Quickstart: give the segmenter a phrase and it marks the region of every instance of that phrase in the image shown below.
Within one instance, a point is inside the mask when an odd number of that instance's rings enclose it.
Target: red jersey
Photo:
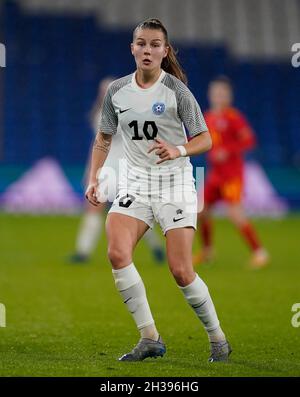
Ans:
[[[238,176],[242,177],[244,160],[243,159],[243,152],[252,148],[255,146],[255,136],[249,124],[243,115],[236,109],[232,107],[228,107],[220,112],[208,111],[204,114],[205,120],[212,138],[213,145],[211,150],[208,153],[208,161],[210,168],[210,172],[222,179],[225,178],[230,178],[234,176]],[[220,162],[220,155],[223,158]]]

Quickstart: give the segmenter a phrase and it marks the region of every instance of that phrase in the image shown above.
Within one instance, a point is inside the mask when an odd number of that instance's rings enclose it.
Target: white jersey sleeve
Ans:
[[[113,135],[116,134],[117,130],[118,123],[118,119],[113,106],[112,101],[112,92],[111,85],[110,85],[104,98],[102,109],[100,117],[99,129],[102,133],[107,134]]]
[[[190,137],[194,137],[200,133],[208,130],[206,123],[199,105],[194,96],[185,84],[175,77],[167,73],[162,83],[173,90],[176,96],[177,104],[177,110],[179,118],[180,118],[189,132]]]
[[[126,76],[117,80],[116,80],[109,85],[107,92],[104,98],[102,109],[100,117],[99,129],[102,133],[107,134],[114,135],[117,133],[118,123],[118,116],[114,107],[112,99],[115,94],[121,89],[128,84],[128,83],[132,79],[128,76]]]

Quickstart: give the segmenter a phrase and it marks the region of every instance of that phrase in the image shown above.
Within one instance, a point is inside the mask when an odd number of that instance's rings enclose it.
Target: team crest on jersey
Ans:
[[[152,110],[155,115],[161,115],[165,110],[165,104],[160,102],[155,103],[152,107]]]

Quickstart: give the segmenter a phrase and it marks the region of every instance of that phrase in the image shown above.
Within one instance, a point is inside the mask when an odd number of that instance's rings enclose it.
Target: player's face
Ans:
[[[139,69],[146,72],[155,70],[160,68],[163,58],[167,56],[168,51],[168,47],[166,46],[163,32],[159,30],[147,29],[138,29],[135,35],[133,43],[131,45],[131,51],[135,59],[138,70]]]
[[[220,109],[225,108],[229,106],[231,106],[233,98],[231,89],[228,85],[224,83],[220,83],[216,82],[217,83],[212,83],[209,89],[208,93],[208,97],[210,104],[211,107],[216,109]]]

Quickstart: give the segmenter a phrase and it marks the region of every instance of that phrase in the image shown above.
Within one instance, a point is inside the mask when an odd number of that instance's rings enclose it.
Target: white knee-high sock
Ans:
[[[149,305],[147,300],[145,288],[142,280],[138,272],[133,263],[129,265],[119,270],[112,270],[113,276],[115,280],[116,287],[120,293],[129,311],[132,315],[142,338],[149,338],[158,341],[159,335],[156,329]]]
[[[206,331],[207,331],[208,337],[211,342],[217,342],[226,340],[225,336],[221,328],[216,312],[215,308],[206,285],[200,277],[196,274],[194,281],[190,284],[184,287],[179,287],[182,291],[186,299],[196,314],[203,324]]]
[[[81,222],[77,238],[76,247],[76,252],[80,254],[88,256],[91,255],[96,246],[101,233],[102,225],[102,215],[98,213],[85,213]]]

